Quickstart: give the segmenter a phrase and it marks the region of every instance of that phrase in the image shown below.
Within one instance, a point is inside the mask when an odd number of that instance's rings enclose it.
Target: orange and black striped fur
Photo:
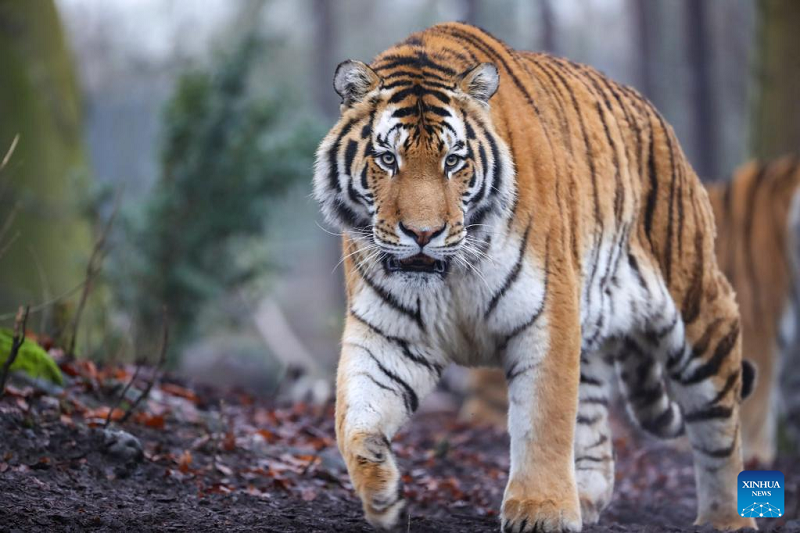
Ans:
[[[798,321],[800,317],[800,260],[800,161],[789,157],[766,164],[749,163],[735,172],[731,180],[710,184],[707,189],[717,225],[716,254],[718,264],[735,289],[741,315],[743,353],[756,365],[759,374],[758,385],[742,407],[741,415],[743,452],[745,460],[754,460],[762,464],[771,464],[776,454],[776,426],[779,413],[784,412],[788,433],[797,433],[800,426],[800,403],[795,392],[800,387],[800,345]],[[472,421],[504,426],[507,407],[505,383],[500,372],[492,369],[476,369],[471,372],[462,417]]]
[[[501,512],[503,530],[514,531],[574,531],[597,520],[613,489],[613,454],[606,413],[610,367],[618,364],[633,405],[652,416],[655,431],[667,437],[686,429],[694,450],[699,502],[698,522],[726,528],[756,525],[736,513],[736,478],[741,469],[739,410],[742,382],[738,311],[731,288],[717,267],[713,252],[714,222],[705,191],[686,160],[670,127],[646,100],[590,68],[545,55],[515,51],[478,28],[452,22],[421,31],[376,57],[370,66],[349,60],[338,67],[333,84],[342,98],[341,117],[318,149],[314,181],[316,196],[329,220],[343,230],[348,310],[337,377],[336,437],[369,522],[384,529],[396,524],[403,506],[400,479],[390,442],[451,362],[472,366],[502,366],[509,386],[510,471]],[[685,417],[665,392],[667,378]]]
[[[731,181],[709,186],[709,195],[719,230],[716,243],[716,252],[719,265],[735,289],[741,313],[743,353],[756,364],[759,374],[758,384],[751,397],[742,406],[742,436],[745,457],[769,464],[775,459],[777,415],[783,409],[787,419],[787,427],[794,429],[800,427],[800,406],[796,397],[800,379],[800,349],[798,341],[798,279],[800,272],[798,260],[800,230],[800,164],[797,159],[788,157],[768,164],[750,163],[738,170]]]

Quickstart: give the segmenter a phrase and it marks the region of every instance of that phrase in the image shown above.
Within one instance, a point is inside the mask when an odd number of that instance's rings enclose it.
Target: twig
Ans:
[[[0,397],[5,393],[5,387],[10,368],[16,359],[20,349],[25,340],[27,319],[29,311],[29,306],[24,307],[20,307],[18,311],[14,326],[14,332],[11,349],[7,359],[2,369],[2,374],[0,374]]]
[[[15,150],[19,140],[20,135],[16,134],[9,148],[0,165],[0,170],[2,170],[8,163]]]
[[[19,210],[19,202],[12,207],[3,223],[2,227],[0,227],[0,241],[2,241],[7,233],[11,227],[14,221]]]
[[[86,268],[85,281],[79,302],[73,318],[70,324],[70,331],[67,338],[68,342],[66,353],[67,360],[73,359],[75,354],[75,348],[80,320],[91,290],[94,278],[100,271],[102,262],[105,256],[105,245],[109,234],[117,215],[120,203],[121,193],[121,188],[117,193],[114,202],[112,211],[97,240],[93,248]]]
[[[0,248],[0,258],[1,258],[16,240],[20,237],[20,233],[16,232],[7,243]]]
[[[108,427],[111,421],[113,412],[118,408],[128,392],[132,385],[136,380],[139,374],[142,365],[140,360],[137,364],[133,375],[124,388],[122,392],[111,409],[110,409],[108,413],[103,427],[105,428]]]
[[[42,291],[42,297],[44,301],[50,300],[52,296],[46,274],[43,266],[34,248],[28,245],[27,248],[35,266],[39,277]],[[46,311],[41,314],[39,331],[45,331],[46,328],[48,315]]]
[[[165,363],[169,337],[169,331],[167,313],[166,308],[164,308],[163,315],[163,325],[162,342],[158,361],[151,378],[146,387],[131,405],[119,421],[120,425],[124,424],[142,401],[148,396],[154,384],[161,369]]]
[[[36,305],[30,308],[30,313],[36,313],[43,310],[57,302],[69,297],[75,293],[85,285],[86,279],[72,288],[49,300]],[[16,317],[16,312],[9,312],[11,313],[0,314],[0,321],[4,321]]]

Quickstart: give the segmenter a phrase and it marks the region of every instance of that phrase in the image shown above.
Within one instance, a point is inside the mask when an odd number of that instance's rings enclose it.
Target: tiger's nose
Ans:
[[[412,227],[407,226],[400,222],[399,227],[401,231],[413,239],[420,247],[424,247],[426,245],[434,238],[441,234],[445,230],[446,224],[436,229],[420,229],[412,226]]]

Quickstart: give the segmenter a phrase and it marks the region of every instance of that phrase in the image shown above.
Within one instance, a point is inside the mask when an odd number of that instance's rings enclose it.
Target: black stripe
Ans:
[[[702,225],[698,224],[695,239],[695,269],[690,287],[685,296],[681,311],[684,322],[687,326],[693,323],[700,315],[703,292],[703,280],[705,260],[703,246],[703,238],[705,229]]]
[[[587,375],[581,372],[580,375],[580,383],[597,386],[602,386],[603,382],[596,378]]]
[[[332,201],[332,206],[337,216],[342,222],[346,226],[354,228],[369,226],[369,220],[360,216],[349,207],[343,203],[341,199],[337,198]]]
[[[362,375],[371,381],[377,386],[382,389],[395,394],[402,396],[402,394],[398,391],[378,381],[372,376],[365,372],[363,372],[357,375]]]
[[[440,116],[445,117],[452,117],[451,113],[446,109],[438,106],[426,104],[423,103],[423,107],[424,111],[433,113]]]
[[[689,356],[680,369],[673,373],[673,377],[678,377],[686,370],[691,363],[691,361],[701,356],[707,351],[711,341],[711,338],[717,329],[723,322],[723,318],[718,318],[708,324],[703,334],[693,345]],[[679,362],[679,359],[668,360],[667,368],[670,369]]]
[[[345,161],[344,163],[346,172],[352,177],[352,167],[357,150],[358,146],[357,142],[353,140],[349,140],[345,152]]]
[[[357,120],[349,120],[342,128],[336,140],[328,152],[329,168],[329,183],[337,192],[341,192],[341,187],[339,183],[338,176],[339,172],[338,167],[337,156],[343,139],[349,132]]]
[[[600,446],[608,441],[608,436],[604,434],[602,434],[596,442],[590,445],[585,447],[584,450],[589,450],[597,447]]]
[[[652,229],[658,191],[658,181],[655,168],[655,157],[654,153],[655,137],[655,133],[652,124],[652,119],[648,112],[649,138],[649,149],[647,159],[648,164],[647,168],[650,185],[650,189],[648,193],[646,204],[644,227],[646,236],[653,250]]]
[[[674,205],[676,189],[676,172],[674,155],[671,135],[661,115],[656,112],[656,118],[658,119],[660,127],[665,137],[667,148],[669,155],[671,173],[669,195],[669,207],[667,225],[667,233],[665,241],[664,260],[664,266],[666,281],[669,286],[672,272],[672,248],[674,217]],[[682,220],[678,220],[681,225]]]
[[[402,118],[416,114],[420,111],[418,106],[407,106],[409,107],[404,107],[396,109],[393,113],[391,117],[398,118]]]
[[[487,170],[488,164],[485,150],[483,144],[479,142],[479,157],[481,164],[482,179],[481,186],[478,192],[471,198],[470,197],[469,203],[477,203],[481,201],[484,197],[487,184],[488,180]]]
[[[612,457],[608,456],[597,457],[591,456],[580,456],[575,459],[575,462],[587,461],[592,462],[600,463],[604,463],[612,460]]]
[[[740,370],[737,370],[732,373],[728,377],[723,387],[711,401],[709,401],[709,405],[713,405],[719,402],[734,388],[738,381]]]
[[[733,406],[714,406],[706,408],[700,409],[691,413],[684,415],[684,421],[687,423],[692,423],[716,419],[726,419],[731,417],[733,413]]]
[[[379,370],[385,374],[390,379],[402,387],[404,393],[403,395],[407,410],[411,413],[415,412],[418,408],[419,404],[418,396],[408,383],[395,373],[384,366],[372,352],[367,347],[357,344],[351,344],[364,350],[375,363]]]
[[[604,397],[592,396],[587,397],[579,399],[579,403],[585,404],[607,406],[609,402],[608,403],[608,398]]]
[[[444,93],[440,91],[431,89],[426,89],[417,83],[409,87],[396,92],[389,98],[388,103],[393,104],[397,103],[412,95],[420,98],[426,95],[433,96],[445,104],[450,104],[450,98]]]
[[[382,63],[372,68],[376,71],[387,70],[402,66],[410,66],[417,69],[428,68],[439,71],[447,76],[454,76],[458,73],[451,68],[432,61],[425,51],[419,51],[413,56],[408,56],[388,55],[381,57],[380,62]],[[390,61],[384,64],[383,61]]]
[[[475,130],[474,129],[467,118],[466,114],[462,110],[463,123],[464,123],[467,136],[467,139],[472,140],[476,138]]]
[[[660,400],[666,395],[663,384],[660,382],[652,387],[645,387],[645,386],[634,388],[627,396],[629,401],[635,404],[637,408],[645,408],[651,406],[655,403]]]
[[[522,94],[527,101],[534,109],[537,115],[540,115],[539,110],[532,97],[501,54],[491,47],[490,43],[483,40],[478,37],[449,26],[441,32],[454,38],[458,41],[466,42],[470,44],[487,55],[495,59],[506,71],[514,84]]]
[[[731,456],[734,452],[736,448],[739,429],[737,425],[736,431],[732,440],[730,446],[724,448],[710,449],[702,447],[694,447],[693,449],[709,457],[722,459]]]
[[[602,415],[599,414],[594,416],[584,416],[579,414],[576,419],[576,423],[580,425],[593,425],[600,420]]]
[[[520,273],[526,250],[530,228],[532,224],[532,219],[528,224],[522,238],[517,261],[499,290],[492,298],[484,314],[484,318],[487,320],[501,299],[516,279]]]
[[[666,435],[663,431],[666,427],[672,424],[675,414],[673,408],[673,404],[669,403],[665,411],[654,418],[646,419],[641,421],[642,428],[647,431],[656,435]]]
[[[357,263],[357,270],[361,277],[370,288],[381,298],[383,302],[396,311],[402,314],[417,324],[420,329],[424,331],[425,327],[422,318],[420,308],[414,309],[405,306],[397,299],[395,295],[391,293],[376,283],[369,276],[363,269],[361,265]]]
[[[365,325],[377,334],[383,337],[388,341],[398,345],[401,349],[401,353],[408,359],[417,364],[426,368],[440,377],[442,373],[443,369],[442,365],[429,361],[423,357],[413,353],[410,348],[408,341],[398,337],[387,334],[379,328],[375,326],[359,315],[351,308],[350,314],[357,320]]]
[[[543,292],[541,301],[539,306],[528,320],[516,327],[510,332],[506,336],[499,347],[500,350],[505,350],[512,339],[533,325],[538,319],[544,311],[548,296],[549,274],[550,252],[550,241],[548,237],[546,246],[546,250],[544,272]]]
[[[521,375],[529,371],[534,369],[539,366],[539,363],[533,363],[525,365],[521,368],[517,369],[517,363],[513,363],[515,364],[508,370],[507,370],[505,375],[506,379],[509,384],[515,379]]]
[[[681,384],[688,385],[698,383],[718,373],[721,366],[735,346],[739,336],[739,324],[737,319],[732,324],[728,333],[719,340],[713,356],[706,363],[699,367],[689,376],[681,380]]]

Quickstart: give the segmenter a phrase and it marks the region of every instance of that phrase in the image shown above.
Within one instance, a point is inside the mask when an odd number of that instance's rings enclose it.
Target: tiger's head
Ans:
[[[479,64],[459,73],[420,54],[408,56],[388,55],[376,61],[373,68],[359,61],[345,61],[337,67],[333,85],[342,100],[340,119],[323,140],[316,154],[314,192],[328,221],[339,228],[367,253],[372,264],[381,265],[386,274],[404,279],[444,276],[453,268],[467,269],[478,260],[487,245],[494,225],[509,215],[514,196],[513,165],[507,145],[493,130],[489,101],[499,86],[499,73],[492,63]]]

